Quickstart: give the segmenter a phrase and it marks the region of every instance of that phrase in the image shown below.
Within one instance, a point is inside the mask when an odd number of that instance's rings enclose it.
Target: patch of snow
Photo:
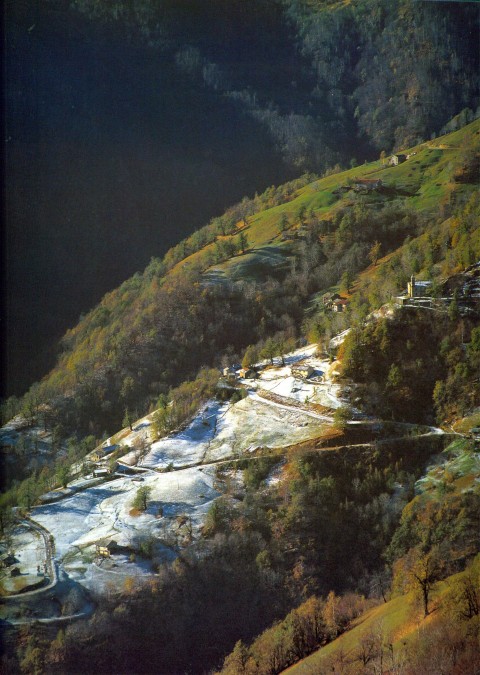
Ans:
[[[18,562],[13,565],[13,567],[18,567],[22,574],[36,575],[38,567],[43,574],[46,558],[46,554],[44,540],[36,531],[23,525],[17,525],[12,534],[11,550],[14,552],[14,556]]]
[[[69,488],[77,491],[54,503],[41,505],[34,509],[33,518],[50,531],[55,539],[56,555],[68,573],[87,585],[101,585],[116,579],[122,583],[126,575],[144,575],[149,569],[143,568],[141,559],[133,565],[128,555],[116,555],[100,566],[94,562],[95,543],[103,539],[113,539],[121,546],[137,548],[139,539],[151,537],[164,559],[176,556],[176,543],[186,535],[197,537],[211,504],[220,494],[216,480],[217,468],[222,461],[248,454],[260,447],[280,448],[319,436],[330,418],[314,410],[299,406],[307,401],[331,408],[339,407],[338,386],[333,381],[333,365],[317,356],[317,345],[308,345],[285,356],[285,363],[263,368],[256,383],[248,382],[247,397],[234,404],[211,401],[201,408],[185,429],[153,442],[151,414],[134,423],[132,431],[123,430],[113,438],[132,448],[119,462],[137,467],[130,469],[130,475],[117,475],[116,479],[99,483],[88,478],[72,481]],[[132,504],[137,490],[145,485],[151,489],[147,510],[143,513],[132,512]],[[307,381],[291,376],[291,365],[299,362],[312,367],[315,372]],[[263,399],[257,392],[263,389],[281,397],[279,401]],[[146,455],[138,462],[137,440],[146,443]],[[273,470],[266,483],[273,484],[279,480],[281,468]]]
[[[285,366],[281,366],[285,368],[294,364],[307,358],[312,358],[317,353],[318,347],[316,344],[310,344],[295,350],[284,355],[283,359],[285,363]],[[267,359],[255,364],[255,367],[264,369],[271,366],[271,361]],[[274,357],[274,365],[278,365],[282,361],[280,357]]]
[[[176,468],[202,462],[213,438],[219,421],[228,409],[229,404],[221,404],[216,401],[210,401],[196,416],[186,429],[178,433],[162,439],[152,444],[148,453],[138,466],[165,468],[170,465]]]
[[[272,448],[279,448],[318,436],[324,427],[325,421],[314,416],[302,410],[280,406],[271,405],[271,402],[262,399],[254,393],[229,408],[225,415],[219,420],[217,434],[210,444],[205,457],[205,461],[213,461],[243,454],[254,448],[265,446]]]
[[[339,386],[333,383],[331,378],[332,364],[327,360],[312,356],[308,357],[308,353],[305,349],[296,353],[301,355],[302,363],[314,369],[314,374],[307,380],[299,379],[292,376],[289,367],[270,368],[261,372],[260,377],[257,381],[257,389],[263,389],[283,397],[302,403],[308,402],[317,403],[326,407],[337,408],[342,404],[338,397]],[[315,355],[316,345],[314,349],[308,350]]]
[[[103,485],[89,488],[57,503],[35,507],[32,517],[50,531],[55,538],[55,557],[60,560],[69,554],[64,563],[65,570],[78,577],[79,549],[88,549],[101,539],[113,539],[120,545],[134,548],[139,537],[168,538],[176,525],[175,517],[181,515],[188,516],[194,533],[198,533],[213,500],[221,494],[214,488],[215,467],[197,467],[164,473],[148,472],[140,486],[147,486],[151,489],[146,512],[135,515],[131,514],[133,500],[140,485],[131,477],[119,479]],[[95,563],[85,562],[82,577],[95,574],[89,568]]]
[[[340,346],[344,341],[346,336],[347,336],[351,329],[349,328],[348,328],[332,338],[330,341],[330,348],[336,348]]]
[[[278,484],[281,480],[282,475],[283,467],[285,463],[283,460],[280,464],[274,467],[267,478],[266,477],[265,484],[269,487]]]

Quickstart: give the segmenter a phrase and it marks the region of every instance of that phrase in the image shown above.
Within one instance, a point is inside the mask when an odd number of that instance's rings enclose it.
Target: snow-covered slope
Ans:
[[[142,550],[142,542],[148,542],[150,552],[157,561],[172,559],[181,547],[197,539],[213,501],[222,494],[218,472],[228,460],[251,456],[259,448],[279,449],[302,441],[320,436],[331,421],[330,411],[340,405],[337,385],[331,381],[332,365],[327,361],[316,357],[316,346],[309,346],[287,355],[284,365],[262,365],[258,380],[239,382],[246,390],[246,397],[234,404],[211,401],[201,409],[186,428],[159,440],[152,440],[151,416],[139,420],[130,432],[122,433],[122,443],[133,448],[120,461],[136,469],[135,473],[98,484],[85,483],[85,488],[57,502],[40,506],[34,509],[32,517],[50,531],[55,539],[56,555],[66,572],[86,585],[98,587],[100,574],[102,579],[111,577],[110,582],[122,582],[127,575],[134,576],[147,573],[149,568],[142,557],[119,553],[103,563],[94,557],[98,541],[114,541],[121,547],[137,551]],[[133,511],[132,504],[139,487],[151,488],[146,512]],[[306,381],[294,376],[290,368],[300,365],[310,366],[314,370]],[[139,438],[147,446],[140,459],[134,447]]]

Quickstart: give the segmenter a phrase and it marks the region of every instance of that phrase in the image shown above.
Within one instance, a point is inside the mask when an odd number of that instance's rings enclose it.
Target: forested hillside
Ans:
[[[1,670],[9,675],[90,673],[272,675],[291,668],[299,673],[477,675],[479,659],[480,441],[480,121],[478,112],[478,6],[472,3],[377,0],[211,0],[161,1],[49,0],[49,6],[109,32],[168,63],[168,73],[236,111],[240,119],[264,126],[296,179],[244,197],[182,240],[108,294],[62,337],[55,367],[21,398],[11,397],[1,407],[0,447],[5,488],[0,498],[0,591],[5,597],[0,614],[6,637]]]
[[[111,5],[99,0],[74,0],[69,3],[71,7],[97,20],[120,22],[133,35],[140,35],[152,47],[173,55],[180,71],[222,95],[236,101],[242,110],[264,124],[287,162],[301,169],[322,171],[338,162],[360,161],[382,150],[387,152],[414,144],[475,119],[480,101],[476,75],[478,71],[479,9],[472,3],[416,2],[412,0],[355,0],[348,2],[321,0],[279,0],[275,2],[216,0],[201,8],[196,0],[180,3],[166,1],[157,7],[148,2],[134,3],[118,0]],[[264,49],[259,62],[254,62],[244,44],[252,44],[250,16],[255,17],[257,26],[272,26],[264,35]],[[287,41],[292,30],[296,33],[298,56],[282,57],[281,42]],[[218,45],[212,45],[204,38],[207,25],[218,33]],[[188,42],[178,41],[178,25],[189,25]],[[448,126],[461,110],[463,114]]]
[[[58,365],[41,383],[34,385],[21,404],[30,416],[40,412],[46,427],[58,427],[59,435],[95,433],[118,428],[127,409],[138,417],[156,404],[158,397],[185,379],[193,377],[201,365],[220,365],[223,358],[239,360],[248,344],[258,344],[259,351],[269,336],[284,341],[304,334],[325,345],[334,331],[359,320],[405,289],[410,275],[419,273],[437,283],[479,259],[477,178],[479,125],[478,121],[433,143],[416,146],[410,160],[391,168],[382,160],[312,181],[311,175],[241,202],[150,265],[109,295],[63,338]],[[322,312],[318,294],[333,287],[350,296],[349,311],[341,315]],[[357,181],[373,176],[383,182],[377,190],[367,192]],[[12,398],[4,404],[6,418],[18,409],[18,402]],[[355,275],[368,268],[368,274],[361,275],[354,286]]]
[[[41,5],[31,0],[6,4],[7,213],[9,255],[5,262],[8,279],[4,390],[19,395],[55,363],[55,343],[69,326],[101,299],[102,295],[145,266],[151,255],[162,257],[168,248],[237,199],[308,170],[322,173],[338,165],[344,168],[456,129],[478,116],[478,3],[359,0],[352,2],[290,2],[286,0],[237,0],[137,2],[93,0],[49,0]]]
[[[478,105],[475,81],[466,74],[478,71],[478,51],[474,46],[478,41],[478,7],[462,4],[461,11],[458,3],[440,3],[397,1],[310,2],[306,0],[284,0],[288,15],[298,29],[302,52],[311,60],[316,76],[315,95],[333,133],[345,133],[346,148],[351,143],[351,125],[357,125],[357,135],[366,137],[375,149],[388,151],[408,146],[439,132],[446,123],[463,108],[475,110]]]
[[[386,158],[318,178],[310,175],[241,201],[107,296],[63,339],[63,352],[55,369],[20,401],[11,398],[3,408],[6,419],[21,410],[20,425],[52,431],[51,461],[29,471],[28,447],[19,441],[7,448],[11,487],[1,498],[1,525],[5,533],[30,511],[53,529],[61,543],[61,567],[69,573],[103,575],[102,562],[93,552],[101,532],[135,533],[109,572],[117,583],[93,584],[91,617],[78,619],[64,631],[55,626],[28,627],[12,636],[3,662],[6,672],[73,673],[80,662],[85,673],[152,673],[207,672],[224,664],[225,673],[263,675],[279,672],[320,648],[311,658],[343,669],[405,667],[407,673],[427,672],[442,645],[443,663],[456,663],[473,675],[478,652],[478,562],[479,467],[475,426],[480,405],[478,382],[480,346],[478,267],[480,244],[478,179],[480,120],[450,134],[409,148],[397,166]],[[241,361],[246,370],[263,359],[264,387],[275,370],[294,371],[295,348],[307,339],[320,351],[322,373],[303,397],[292,383],[288,399],[275,388],[257,390],[246,380],[219,380],[219,367]],[[191,506],[177,501],[192,470],[198,475],[202,521],[194,527]],[[261,440],[265,417],[247,418],[269,399],[268,419],[302,413],[291,423],[285,418]],[[320,384],[331,403],[331,386],[343,389],[335,410],[310,402]],[[104,474],[84,478],[88,462],[108,444]],[[144,579],[118,576],[120,564],[132,570],[137,561],[152,570]],[[230,447],[224,440],[226,410],[233,415],[247,413],[234,428]],[[116,467],[130,453],[140,474],[122,475]],[[208,441],[202,446],[182,457],[182,447],[207,433]],[[412,293],[413,275],[429,289],[426,297]],[[121,445],[129,435],[152,428],[150,445],[146,436]],[[227,446],[227,454],[207,458],[216,431],[217,451]],[[91,452],[96,440],[124,426]],[[459,624],[452,634],[448,616],[457,615]],[[145,452],[157,464],[138,465]],[[75,519],[71,533],[62,518]],[[62,601],[61,611],[66,613],[73,602]],[[339,384],[326,375],[334,367]]]

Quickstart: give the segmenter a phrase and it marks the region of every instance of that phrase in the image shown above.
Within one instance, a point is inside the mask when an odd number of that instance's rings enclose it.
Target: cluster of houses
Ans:
[[[337,293],[327,293],[323,295],[323,304],[325,309],[331,310],[335,312],[340,313],[344,312],[348,304],[348,300],[342,297]]]
[[[233,365],[223,368],[222,375],[223,373],[223,377],[227,379],[227,381],[236,380],[238,376],[246,380],[245,375],[247,371],[253,371],[253,369],[246,369],[242,368],[240,364],[233,364]]]
[[[340,187],[334,191],[334,195],[352,190],[356,192],[372,192],[380,189],[383,185],[382,178],[354,178],[349,184]],[[397,166],[407,161],[412,156],[416,155],[416,151],[409,154],[398,153],[391,156],[388,161],[388,166]]]
[[[244,368],[234,365],[223,369],[223,376],[230,382],[235,382],[239,379],[255,379],[259,377],[259,367]],[[315,372],[312,366],[300,363],[291,366],[290,370],[292,376],[298,379],[309,379]]]
[[[369,192],[377,190],[383,186],[382,178],[356,178],[349,187],[345,186],[343,190],[352,189],[357,192]],[[397,166],[407,161],[412,156],[416,155],[416,152],[408,154],[399,153],[391,156],[388,161],[388,166]]]
[[[371,192],[380,189],[383,185],[382,178],[355,178],[352,183],[337,190],[336,192],[347,191],[352,189],[357,192]],[[388,166],[397,166],[407,161],[412,156],[416,155],[416,152],[408,154],[399,153],[391,156],[388,161]]]
[[[397,303],[401,305],[410,305],[430,307],[446,307],[451,303],[453,298],[456,297],[460,312],[480,314],[480,261],[463,272],[453,276],[439,285],[440,297],[432,297],[433,282],[417,280],[413,274],[407,285],[406,293],[396,298]]]
[[[36,570],[36,574],[29,574],[22,565],[22,570],[19,566],[20,562],[12,552],[5,552],[0,555],[0,567],[2,579],[2,595],[13,595],[36,589],[44,585],[48,573],[46,561],[42,565],[38,564]],[[14,585],[13,586],[8,583],[8,579],[14,579],[22,576],[23,582],[20,586]]]
[[[87,459],[95,465],[92,468],[92,475],[95,477],[107,478],[117,467],[116,462],[113,467],[107,464],[107,460],[113,457],[113,453],[120,447],[118,444],[111,444],[108,440],[91,452]]]

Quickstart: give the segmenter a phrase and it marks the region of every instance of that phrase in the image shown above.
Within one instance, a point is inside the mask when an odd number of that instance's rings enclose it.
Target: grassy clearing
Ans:
[[[265,279],[266,274],[273,277],[283,275],[289,265],[289,259],[290,247],[286,242],[282,242],[275,245],[269,245],[261,248],[230,259],[224,263],[211,268],[207,274],[213,280],[216,276],[218,280],[228,278],[232,280],[243,279],[252,279],[257,281],[261,281]]]

